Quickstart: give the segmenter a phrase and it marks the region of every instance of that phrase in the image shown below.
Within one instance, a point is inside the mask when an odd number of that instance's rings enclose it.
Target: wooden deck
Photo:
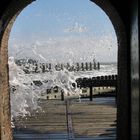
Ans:
[[[53,100],[41,101],[40,104],[43,108],[38,110],[32,111],[31,116],[29,116],[22,118],[16,118],[14,124],[15,122],[15,129],[13,130],[14,134],[14,140],[115,140],[116,138],[116,109],[115,102],[103,103],[98,103],[94,102],[94,98],[92,102],[91,102],[87,100],[81,102],[73,101],[65,101]]]

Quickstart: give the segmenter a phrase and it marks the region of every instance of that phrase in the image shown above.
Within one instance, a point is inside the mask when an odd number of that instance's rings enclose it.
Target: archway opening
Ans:
[[[114,121],[116,120],[115,95],[115,89],[116,85],[111,85],[107,83],[107,81],[116,80],[115,76],[117,73],[117,41],[114,29],[109,19],[101,9],[91,2],[87,1],[83,2],[79,1],[75,2],[73,1],[69,2],[65,0],[60,2],[54,1],[37,1],[23,10],[14,23],[9,40],[9,62],[11,101],[12,118],[14,125],[15,138],[21,134],[29,131],[33,131],[31,135],[41,132],[42,133],[51,133],[51,135],[55,135],[58,133],[63,136],[62,134],[69,135],[69,128],[73,129],[72,134],[74,138],[81,137],[99,137],[105,133],[106,133],[107,129],[111,129],[112,134],[115,135],[115,127],[111,127],[111,125],[115,125]],[[69,126],[68,117],[70,117],[73,125]],[[68,103],[61,102],[57,100],[64,100]],[[58,117],[60,121],[59,122],[54,118]],[[57,103],[57,109],[53,108]],[[37,125],[36,127],[32,128],[32,125]],[[55,110],[52,115],[51,110]],[[46,121],[44,121],[44,116],[46,116]],[[43,123],[44,122],[43,127],[39,122]],[[53,126],[57,124],[57,128]],[[70,6],[75,4],[75,7]],[[79,101],[77,104],[77,97]],[[65,115],[60,116],[61,113]],[[85,83],[84,86],[81,82]],[[39,106],[42,110],[38,109]],[[88,81],[92,79],[90,83]],[[94,103],[89,105],[88,103]],[[63,110],[62,108],[67,108]]]
[[[9,25],[10,27],[10,24]],[[9,30],[8,29],[8,31],[9,31]],[[4,38],[5,38],[5,37],[4,36]],[[4,45],[4,44],[3,43],[3,45]],[[5,51],[5,50],[4,49],[4,51]],[[7,62],[7,59],[6,60]]]

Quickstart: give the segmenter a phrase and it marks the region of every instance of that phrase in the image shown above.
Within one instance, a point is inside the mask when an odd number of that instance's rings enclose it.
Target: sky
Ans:
[[[74,61],[91,61],[94,57],[97,61],[106,62],[117,62],[117,41],[115,32],[112,24],[108,17],[102,9],[95,4],[89,0],[37,0],[31,4],[24,9],[19,15],[16,20],[13,26],[10,34],[9,43],[9,55],[18,58],[22,58],[24,57],[38,59],[42,61],[52,62],[55,61],[61,62]]]

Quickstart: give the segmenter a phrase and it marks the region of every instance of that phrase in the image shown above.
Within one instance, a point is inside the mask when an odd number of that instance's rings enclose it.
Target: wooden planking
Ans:
[[[115,127],[116,113],[116,107],[113,105],[98,105],[91,103],[93,104],[88,103],[84,103],[84,106],[83,103],[76,103],[75,101],[75,103],[71,105],[72,115],[73,125],[75,133],[75,135],[78,137],[87,136],[97,136],[105,134],[108,135],[115,135],[116,132],[115,131],[116,125]],[[110,132],[109,130],[110,128]]]
[[[107,105],[103,104],[97,104],[93,102],[85,101],[87,102],[82,102],[70,101],[68,107],[66,105],[64,101],[52,100],[51,101],[47,100],[48,101],[44,101],[40,102],[41,107],[42,105],[42,110],[32,111],[31,116],[27,116],[26,118],[22,118],[20,117],[15,119],[16,130],[15,128],[14,134],[15,140],[36,140],[37,138],[40,140],[50,139],[51,140],[64,140],[68,139],[75,140],[115,140],[116,134],[116,127],[115,123],[116,117],[116,108],[115,104],[111,104],[113,103]],[[69,129],[70,127],[72,131],[68,131]]]
[[[36,132],[37,133],[52,133],[50,132],[57,133],[67,133],[67,126],[66,111],[65,102],[61,102],[59,101],[55,102],[51,101],[52,102],[46,101],[42,101],[40,104],[42,108],[43,109],[35,111],[37,110],[31,112],[31,116],[27,116],[26,118],[17,118],[15,121],[16,128],[18,129],[18,132],[25,130],[25,129],[28,130],[28,129]]]

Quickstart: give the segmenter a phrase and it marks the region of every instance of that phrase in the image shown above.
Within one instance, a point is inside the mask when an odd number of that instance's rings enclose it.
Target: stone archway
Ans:
[[[10,102],[9,89],[8,68],[8,41],[10,32],[13,24],[16,18],[21,11],[34,0],[25,0],[19,1],[13,0],[8,6],[7,4],[7,9],[4,13],[4,14],[0,20],[0,29],[1,27],[0,34],[0,122],[1,128],[0,126],[1,134],[0,132],[1,138],[3,140],[11,140],[12,138],[12,133],[10,121]],[[109,17],[115,29],[117,35],[118,43],[118,94],[118,101],[117,99],[118,109],[117,119],[118,121],[117,130],[118,139],[121,140],[122,136],[124,140],[125,140],[125,134],[121,131],[128,129],[128,123],[122,120],[128,116],[128,99],[127,95],[128,83],[127,79],[128,75],[128,68],[127,64],[128,58],[128,52],[126,36],[125,28],[122,21],[114,7],[112,6],[108,0],[104,1],[105,0],[90,0],[94,2],[98,5],[98,6],[102,8]],[[126,111],[124,112],[123,113],[125,107]]]

